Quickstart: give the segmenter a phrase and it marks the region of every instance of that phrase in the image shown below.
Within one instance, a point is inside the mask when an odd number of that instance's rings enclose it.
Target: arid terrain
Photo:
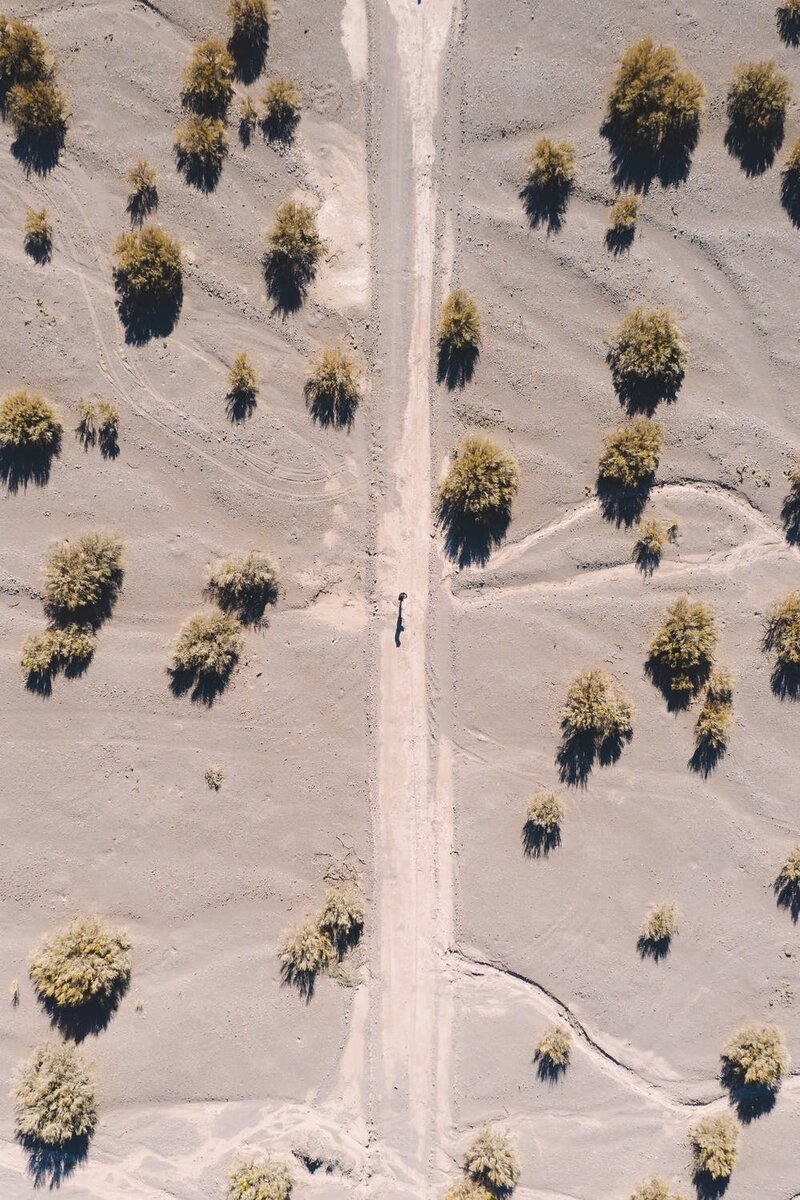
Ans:
[[[800,134],[800,49],[780,40],[773,3],[713,0],[655,5],[629,0],[274,0],[264,77],[289,75],[303,92],[301,122],[288,145],[236,137],[214,189],[191,188],[174,166],[182,71],[198,39],[225,35],[225,0],[13,0],[6,8],[37,27],[55,57],[72,116],[58,165],[42,175],[15,160],[8,121],[0,130],[2,390],[34,388],[59,408],[65,436],[46,483],[0,488],[0,686],[4,764],[0,826],[0,1080],[52,1030],[27,977],[27,957],[43,933],[89,911],[128,929],[134,958],[130,987],[105,1030],[80,1044],[97,1073],[99,1122],[85,1161],[37,1176],[16,1137],[11,1100],[0,1101],[0,1200],[29,1198],[50,1185],[75,1200],[222,1200],[234,1155],[271,1153],[293,1165],[295,1197],[440,1198],[457,1178],[469,1134],[488,1121],[510,1131],[522,1161],[519,1200],[626,1200],[641,1179],[660,1174],[678,1194],[695,1196],[686,1131],[699,1116],[732,1110],[719,1078],[721,1046],[744,1023],[778,1023],[794,1060],[771,1111],[745,1124],[726,1200],[796,1200],[800,1195],[800,938],[772,883],[799,834],[800,701],[775,693],[761,635],[769,604],[800,585],[800,558],[780,519],[793,457],[800,451],[799,234],[781,204],[781,164]],[[615,326],[636,304],[673,310],[689,351],[679,395],[658,410],[666,441],[647,512],[680,527],[652,575],[631,561],[636,529],[604,518],[595,490],[602,438],[624,418],[605,358]],[[615,187],[602,121],[617,58],[643,35],[673,45],[706,86],[707,108],[686,180],[646,188],[631,249],[615,256],[604,241]],[[93,529],[118,533],[126,546],[123,588],[87,671],[42,695],[26,687],[19,660],[24,638],[43,627],[41,562],[52,543]],[[202,606],[209,563],[248,548],[277,559],[282,592],[213,705],[173,694],[166,668],[181,622]],[[717,658],[735,677],[734,720],[727,751],[707,775],[690,767],[696,708],[672,713],[644,667],[665,607],[682,594],[714,605],[722,632]],[[143,155],[158,170],[157,222],[182,243],[186,262],[182,311],[171,334],[132,345],[115,309],[111,248],[129,224],[125,171]],[[482,564],[453,561],[436,522],[436,487],[461,436],[475,432],[489,435],[518,457],[521,483],[507,535]],[[573,786],[558,776],[561,706],[571,678],[589,665],[612,671],[635,706],[634,735],[618,760]],[[280,979],[283,931],[318,910],[328,880],[354,874],[367,900],[361,945],[306,998]],[[794,85],[783,145],[770,169],[749,177],[725,146],[725,95],[737,62],[775,58]],[[270,302],[262,265],[263,237],[285,199],[312,204],[327,251],[302,307],[287,316]],[[560,228],[535,227],[521,202],[526,156],[540,135],[574,142],[578,177]],[[310,358],[328,345],[344,345],[363,365],[363,398],[346,429],[313,422],[302,392]],[[456,285],[477,299],[484,340],[473,378],[461,389],[437,381],[438,306]],[[559,847],[537,858],[523,849],[526,801],[539,788],[556,790],[566,807]],[[107,458],[75,437],[80,397],[106,398],[120,409],[119,455]],[[680,931],[660,962],[636,951],[643,914],[657,900],[675,903]],[[226,414],[227,367],[246,348],[261,380],[253,415],[235,423]],[[562,1079],[543,1081],[532,1058],[539,1037],[557,1019],[573,1030],[573,1057]],[[54,226],[52,261],[36,264],[22,247],[25,210],[46,205]],[[291,1153],[307,1142],[335,1167],[308,1172]],[[203,778],[212,763],[225,775],[217,792]]]

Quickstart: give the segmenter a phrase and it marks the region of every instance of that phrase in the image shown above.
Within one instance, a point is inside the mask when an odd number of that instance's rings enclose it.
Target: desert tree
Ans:
[[[176,130],[175,151],[177,165],[188,183],[204,191],[212,191],[219,179],[228,149],[227,133],[223,119],[191,112]]]
[[[165,336],[172,330],[179,314],[183,298],[183,257],[179,243],[158,226],[148,225],[120,235],[113,248],[114,282],[118,298],[118,310],[126,331],[127,340],[138,343],[147,341],[154,336]]]
[[[269,140],[288,143],[293,137],[300,118],[302,97],[299,89],[293,81],[284,77],[277,77],[269,81],[263,93],[263,114],[261,124],[265,135]]]
[[[226,1200],[289,1200],[294,1182],[289,1166],[268,1157],[267,1159],[236,1159],[229,1170]]]
[[[774,654],[772,681],[773,690],[782,697],[796,697],[800,692],[800,591],[793,591],[772,604],[766,616],[762,644],[763,649]]]
[[[68,678],[73,678],[81,674],[89,664],[93,656],[96,644],[96,634],[92,623],[67,622],[62,624],[52,624],[43,632],[30,635],[25,641],[22,648],[21,667],[28,690],[45,695],[51,693],[53,676],[63,671]]]
[[[773,886],[779,905],[789,910],[793,921],[797,922],[800,917],[800,842],[793,847],[783,864],[777,876]]]
[[[721,1074],[723,1085],[728,1087],[743,1119],[747,1119],[769,1109],[774,1103],[774,1097],[791,1065],[783,1032],[776,1024],[746,1026],[737,1031],[723,1048],[721,1057],[722,1065]]]
[[[24,165],[40,174],[46,174],[56,165],[64,145],[70,114],[66,96],[52,78],[45,78],[31,83],[14,85],[8,94],[6,109],[15,132],[15,141],[12,147],[15,154]]]
[[[89,1032],[95,1032],[104,1027],[128,986],[131,972],[130,941],[125,931],[109,927],[96,916],[81,916],[67,926],[45,936],[29,957],[29,973],[37,995],[64,1033],[79,1039]]]
[[[787,45],[794,47],[800,46],[800,0],[782,0],[776,11],[777,25],[780,36]]]
[[[52,66],[49,61],[45,43],[36,29],[23,20],[0,15],[0,104],[4,105],[9,91],[14,85],[28,85],[52,77]]]
[[[652,518],[641,522],[633,545],[632,556],[634,563],[644,575],[651,575],[660,564],[664,548],[669,543],[673,543],[677,540],[678,526],[676,521],[667,525],[658,519]]]
[[[619,525],[631,525],[639,518],[647,502],[659,463],[663,444],[663,432],[660,425],[644,416],[638,415],[631,420],[611,431],[604,439],[598,465],[597,492],[603,516]]]
[[[556,758],[562,781],[572,784],[584,784],[595,761],[602,765],[607,765],[617,760],[624,744],[632,739],[634,708],[615,679],[603,670],[592,668],[580,672],[570,684],[561,713],[562,741]]]
[[[39,210],[31,209],[27,210],[24,223],[24,245],[26,253],[38,264],[44,264],[50,261],[52,256],[53,238],[53,229],[46,207]]]
[[[642,923],[637,944],[640,955],[644,958],[650,957],[657,961],[666,956],[671,948],[672,940],[678,931],[677,917],[675,907],[672,903],[657,903],[649,909]]]
[[[224,612],[232,613],[245,624],[256,624],[262,620],[266,606],[276,604],[279,594],[279,581],[278,568],[274,559],[265,552],[255,550],[239,555],[233,555],[215,562],[208,573],[207,591]]]
[[[672,313],[668,309],[652,310],[637,308],[624,318],[611,343],[607,356],[614,386],[620,399],[632,412],[641,411],[652,413],[660,400],[674,401],[683,379],[687,356],[684,342]]]
[[[243,639],[242,625],[232,614],[216,610],[194,613],[182,626],[176,641],[169,670],[173,691],[179,695],[191,689],[193,698],[209,705],[226,686],[241,654]]]
[[[537,1044],[534,1055],[538,1073],[540,1078],[553,1081],[559,1078],[566,1070],[569,1065],[573,1039],[572,1034],[567,1026],[557,1024],[547,1029]]]
[[[0,476],[12,492],[32,482],[43,485],[49,477],[52,459],[59,453],[63,430],[61,419],[55,408],[37,392],[18,389],[9,393],[0,400]]]
[[[729,123],[725,139],[726,146],[740,161],[747,174],[759,174],[771,165],[783,140],[787,105],[791,99],[791,86],[785,73],[778,69],[773,60],[763,62],[740,64],[736,70],[727,95],[727,114]]]
[[[17,1135],[26,1145],[63,1148],[90,1138],[96,1126],[97,1114],[93,1074],[72,1045],[57,1045],[46,1043],[36,1048],[17,1070],[12,1085],[12,1094]]]
[[[607,248],[616,256],[629,249],[634,239],[640,206],[640,197],[634,193],[628,192],[618,196],[609,211],[609,223],[605,238]]]
[[[523,845],[526,854],[535,857],[545,856],[561,843],[561,827],[564,817],[564,805],[553,791],[540,790],[531,797],[527,806],[525,823],[523,829]]]
[[[576,175],[576,157],[573,145],[568,140],[554,141],[544,136],[536,142],[528,158],[526,179],[521,195],[526,214],[533,227],[544,225],[550,231],[557,231],[562,226],[569,198],[574,187]]]
[[[192,57],[184,72],[183,101],[186,107],[198,115],[220,119],[225,118],[233,92],[233,80],[234,63],[230,52],[220,40],[212,37],[197,43],[193,48]]]
[[[494,1194],[506,1194],[512,1191],[518,1181],[521,1169],[517,1149],[508,1134],[500,1128],[485,1126],[477,1131],[467,1147],[464,1158],[464,1168],[470,1178],[486,1187]]]
[[[697,141],[704,100],[704,89],[700,80],[691,72],[681,66],[676,51],[670,46],[658,44],[647,36],[628,48],[619,60],[616,74],[608,97],[607,112],[602,131],[609,141],[612,154],[612,164],[617,182],[644,189],[656,175],[664,184],[677,183],[688,175],[691,155]]]
[[[438,518],[445,531],[445,550],[462,565],[485,562],[492,546],[501,542],[510,522],[512,505],[519,487],[519,466],[515,457],[488,439],[473,434],[463,438],[456,450],[445,477],[438,488]]]
[[[311,999],[318,975],[334,961],[336,953],[333,943],[317,922],[309,921],[292,928],[284,936],[280,952],[281,975],[284,983],[295,987],[305,999]]]
[[[274,225],[265,240],[264,267],[269,294],[278,309],[284,313],[294,311],[302,304],[309,284],[314,278],[319,261],[326,247],[318,232],[314,211],[307,205],[293,201],[287,201],[277,209]]]
[[[144,158],[140,158],[124,175],[129,187],[129,193],[127,203],[127,210],[134,224],[141,225],[146,217],[158,206],[157,178],[156,171]]]
[[[713,610],[710,606],[700,601],[692,601],[682,596],[667,609],[662,625],[654,637],[649,650],[647,669],[653,681],[663,693],[672,707],[684,708],[708,680],[719,635]]]
[[[689,1133],[689,1141],[696,1181],[706,1191],[710,1190],[705,1186],[708,1180],[713,1184],[729,1179],[738,1157],[740,1137],[738,1122],[729,1114],[705,1117],[691,1127]],[[715,1188],[711,1188],[712,1194],[719,1191]]]
[[[233,58],[237,77],[244,83],[251,83],[263,70],[269,39],[269,8],[266,0],[230,0],[227,11],[231,30],[228,42],[228,48]]]
[[[463,289],[456,289],[447,296],[442,305],[437,332],[438,352],[438,381],[446,383],[449,388],[464,386],[471,378],[480,352],[481,342],[481,320],[476,303]]]
[[[67,540],[54,544],[49,551],[44,568],[45,588],[45,610],[50,617],[59,622],[81,620],[97,623],[109,615],[121,586],[123,577],[123,548],[121,540],[115,535],[90,531],[74,541]]]
[[[352,424],[361,395],[359,368],[354,358],[339,347],[324,348],[313,362],[304,385],[305,400],[313,420],[325,426],[345,428]]]

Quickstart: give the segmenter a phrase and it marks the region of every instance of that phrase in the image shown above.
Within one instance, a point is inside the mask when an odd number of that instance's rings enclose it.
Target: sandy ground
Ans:
[[[181,71],[194,39],[223,30],[222,0],[56,4],[10,7],[35,21],[57,56],[75,115],[60,166],[47,178],[26,177],[3,143],[0,279],[6,300],[0,339],[6,386],[37,386],[60,405],[68,432],[47,486],[3,495],[0,665],[5,765],[0,843],[4,987],[20,979],[20,1005],[0,1008],[1,1077],[49,1030],[26,979],[26,956],[42,932],[87,907],[127,925],[135,947],[132,988],[107,1030],[84,1045],[100,1076],[100,1124],[87,1161],[60,1185],[64,1194],[89,1200],[212,1200],[237,1150],[289,1152],[308,1133],[322,1138],[349,1162],[349,1175],[297,1172],[296,1195],[438,1196],[445,1190],[474,1125],[497,1119],[515,1134],[524,1166],[517,1194],[535,1200],[623,1197],[655,1171],[690,1193],[686,1129],[699,1112],[727,1109],[718,1078],[720,1045],[745,1020],[778,1020],[800,1062],[798,930],[775,904],[771,881],[796,836],[797,705],[771,694],[759,623],[770,600],[800,584],[800,561],[780,529],[785,470],[797,445],[799,362],[793,304],[800,249],[778,199],[780,165],[749,179],[723,148],[725,87],[738,59],[776,57],[800,92],[800,53],[779,43],[771,5],[699,0],[692,8],[586,0],[421,0],[304,0],[275,7],[266,72],[293,75],[307,99],[294,147],[233,144],[218,187],[208,197],[187,187],[173,167]],[[606,341],[626,309],[639,302],[672,306],[690,343],[690,366],[677,402],[659,413],[667,438],[651,511],[680,521],[680,538],[651,579],[631,564],[632,531],[604,522],[592,491],[601,437],[623,417],[604,361]],[[649,191],[631,253],[614,259],[602,242],[613,188],[599,119],[616,55],[643,33],[673,42],[708,86],[709,110],[687,183]],[[43,698],[26,693],[17,667],[22,639],[42,625],[40,561],[51,541],[100,524],[124,536],[128,566],[122,595],[87,673]],[[218,555],[256,545],[280,560],[284,593],[265,630],[250,633],[233,684],[211,709],[171,696],[165,672],[171,638],[201,601],[205,566]],[[689,770],[694,713],[672,715],[644,674],[645,651],[665,606],[683,592],[715,603],[723,626],[719,659],[736,674],[736,721],[729,752],[707,780]],[[174,334],[143,347],[127,346],[113,307],[110,248],[125,223],[125,168],[142,153],[159,168],[160,222],[183,241],[189,263],[184,307]],[[484,568],[456,569],[432,529],[432,486],[463,431],[488,430],[519,456],[523,481],[507,540]],[[367,936],[350,986],[323,978],[309,1004],[279,985],[279,934],[319,904],[326,872],[344,865],[359,872],[368,900]],[[615,766],[593,772],[585,788],[561,787],[556,770],[559,707],[571,675],[587,664],[613,670],[638,708],[633,741]],[[285,320],[271,310],[258,262],[260,239],[286,196],[311,197],[330,250],[301,312]],[[800,1084],[792,1073],[772,1112],[747,1126],[729,1200],[793,1200],[800,1192],[796,1150]],[[518,197],[526,151],[541,132],[575,141],[580,177],[560,233],[530,229]],[[332,341],[350,345],[366,364],[367,392],[349,433],[313,426],[302,401],[307,358]],[[456,393],[436,384],[432,336],[438,304],[452,283],[469,288],[484,312],[485,346],[472,384]],[[567,807],[562,846],[546,859],[526,859],[521,838],[526,798],[537,786],[558,787]],[[107,395],[122,411],[121,456],[111,463],[72,438],[79,395]],[[246,346],[263,377],[257,409],[248,423],[230,425],[224,407],[226,364]],[[538,1035],[556,1018],[570,1022],[577,1042],[570,1071],[557,1086],[540,1082],[531,1059]],[[666,961],[642,962],[635,943],[644,910],[661,898],[677,903],[681,931]],[[0,1108],[0,1196],[15,1200],[35,1194],[7,1101]],[[54,262],[35,267],[20,246],[24,209],[45,202],[56,220]],[[409,592],[400,647],[395,644],[396,595]],[[202,781],[211,761],[226,771],[219,794]],[[800,133],[793,106],[783,153]]]

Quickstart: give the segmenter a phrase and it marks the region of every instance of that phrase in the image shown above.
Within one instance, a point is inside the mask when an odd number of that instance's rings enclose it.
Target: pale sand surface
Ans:
[[[350,1175],[296,1172],[296,1196],[439,1197],[455,1174],[471,1128],[489,1118],[511,1129],[522,1153],[522,1200],[627,1198],[638,1179],[659,1172],[693,1196],[685,1132],[699,1113],[728,1110],[718,1079],[720,1046],[746,1020],[777,1020],[800,1063],[800,941],[771,884],[797,834],[798,704],[773,696],[759,632],[769,602],[800,584],[800,564],[779,523],[787,465],[800,445],[796,311],[798,236],[779,204],[779,167],[800,126],[792,106],[784,151],[766,174],[749,180],[723,147],[725,87],[738,59],[776,57],[800,94],[800,53],[779,42],[771,4],[698,0],[692,7],[592,1],[300,0],[275,6],[266,71],[295,77],[306,101],[294,147],[240,146],[231,121],[231,154],[211,195],[189,189],[173,168],[181,68],[195,39],[225,30],[223,0],[55,4],[10,9],[34,20],[55,53],[75,113],[59,168],[28,180],[1,141],[4,386],[37,386],[62,408],[67,432],[47,486],[2,496],[3,560],[0,613],[4,779],[0,838],[2,989],[19,977],[21,1004],[0,1006],[0,1080],[49,1029],[26,978],[26,956],[42,932],[87,907],[127,926],[134,945],[133,985],[106,1031],[83,1044],[99,1073],[100,1123],[86,1162],[61,1184],[63,1195],[90,1200],[214,1200],[236,1151],[288,1153],[307,1132],[320,1136],[350,1162]],[[649,580],[631,564],[632,531],[603,520],[592,492],[602,435],[623,418],[604,360],[608,336],[635,303],[672,306],[691,349],[680,397],[658,413],[667,437],[651,511],[680,523],[679,540]],[[649,191],[631,253],[614,259],[603,244],[612,185],[600,118],[615,59],[627,43],[646,33],[673,43],[706,84],[710,106],[687,183]],[[22,639],[42,626],[40,562],[51,541],[99,525],[124,535],[128,565],[122,594],[87,673],[42,699],[25,691],[18,668]],[[277,557],[285,590],[265,629],[247,632],[245,654],[228,690],[210,709],[170,694],[165,668],[179,624],[201,604],[205,567],[218,555],[254,546]],[[682,592],[714,602],[723,624],[719,658],[737,677],[731,748],[707,780],[689,770],[694,712],[672,714],[643,671],[646,649],[666,605]],[[182,241],[189,262],[182,315],[170,338],[128,347],[113,306],[110,246],[126,225],[124,170],[142,153],[159,169],[159,222]],[[483,568],[456,569],[432,533],[432,487],[463,431],[488,431],[519,456],[523,479],[507,540]],[[367,896],[368,926],[350,986],[322,978],[309,1005],[279,984],[279,935],[318,907],[330,869],[357,870]],[[555,763],[560,705],[571,675],[587,664],[613,670],[636,705],[635,736],[615,766],[593,770],[585,788],[561,787]],[[285,321],[270,310],[258,256],[275,207],[289,195],[314,202],[329,251],[302,310]],[[746,1127],[729,1200],[793,1200],[800,1192],[797,1146],[800,1084],[793,1073],[771,1112]],[[580,176],[561,231],[530,230],[518,197],[525,153],[540,133],[575,141]],[[313,426],[301,396],[308,356],[337,341],[353,348],[366,365],[367,391],[350,432]],[[436,384],[432,335],[438,304],[452,283],[469,288],[484,312],[484,348],[472,384],[455,394]],[[558,787],[567,806],[562,845],[545,860],[522,853],[525,800],[537,786]],[[121,411],[121,456],[111,463],[73,438],[79,395],[107,395]],[[253,418],[234,426],[225,417],[226,364],[246,347],[263,379]],[[563,1082],[541,1083],[531,1059],[540,1033],[555,1019],[572,1022],[576,1049]],[[7,1101],[0,1106],[0,1197],[15,1200],[35,1194]],[[666,961],[641,961],[635,943],[646,907],[675,901],[681,930]],[[35,267],[20,246],[25,209],[49,207],[56,227],[53,264]],[[409,592],[402,647],[395,647],[396,594]],[[226,772],[219,794],[202,781],[212,761]]]

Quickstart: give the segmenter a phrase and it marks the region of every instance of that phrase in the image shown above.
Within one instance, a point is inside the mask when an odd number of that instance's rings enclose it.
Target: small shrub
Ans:
[[[474,1135],[465,1153],[464,1164],[467,1174],[474,1180],[484,1185],[495,1193],[506,1193],[512,1191],[520,1176],[520,1166],[518,1154],[508,1135],[500,1129],[485,1126]]]
[[[233,81],[234,62],[230,53],[219,39],[209,38],[196,44],[193,49],[192,58],[184,73],[184,84],[183,99],[185,105],[199,115],[217,118],[224,118],[233,93]]]
[[[722,670],[712,672],[706,690],[703,705],[698,716],[695,728],[695,734],[698,741],[713,751],[721,751],[726,745],[732,712],[733,692],[732,679],[729,672]]]
[[[69,676],[80,674],[90,662],[94,652],[96,639],[92,625],[71,622],[63,625],[52,625],[42,633],[29,636],[23,646],[21,666],[29,687],[38,691],[49,691],[52,677],[62,670]]]
[[[56,410],[39,393],[17,390],[6,395],[0,403],[0,451],[38,454],[55,453],[59,448],[63,427]]]
[[[460,444],[445,478],[439,489],[440,504],[459,517],[481,523],[490,522],[498,516],[509,513],[519,485],[519,468],[515,458],[487,439],[475,436],[466,436]]]
[[[630,1200],[686,1200],[679,1193],[673,1193],[668,1184],[661,1177],[653,1177],[638,1184],[631,1195]]]
[[[696,1124],[689,1130],[689,1140],[696,1175],[705,1175],[714,1180],[729,1179],[738,1157],[739,1143],[739,1126],[733,1117],[727,1114],[714,1117],[707,1117]]]
[[[114,245],[115,283],[124,300],[133,305],[161,305],[170,303],[182,291],[182,255],[179,243],[159,227],[150,225],[138,230],[122,234]]]
[[[141,158],[127,171],[125,176],[130,188],[127,209],[134,221],[139,223],[152,211],[158,206],[158,196],[156,183],[157,177],[155,169],[147,163],[145,159]]]
[[[248,92],[240,101],[239,110],[239,132],[240,138],[245,145],[249,144],[254,130],[258,122],[258,110],[251,96]]]
[[[341,955],[359,940],[363,929],[365,917],[363,900],[355,886],[344,887],[338,886],[329,890],[318,920],[318,927],[320,931]]]
[[[638,944],[639,950],[643,957],[652,957],[657,960],[665,956],[669,951],[672,939],[678,932],[677,916],[674,905],[670,903],[662,903],[653,906],[649,909],[642,924]]]
[[[47,60],[46,46],[38,32],[31,26],[21,19],[0,16],[0,98],[5,97],[10,88],[18,84],[28,84],[47,79],[51,72]]]
[[[663,433],[659,425],[643,416],[639,416],[614,430],[605,438],[599,464],[598,472],[601,483],[628,491],[644,489],[652,479],[659,463],[663,442]]]
[[[773,60],[758,63],[742,64],[736,70],[727,98],[727,113],[730,124],[725,138],[729,149],[738,156],[749,173],[758,173],[771,163],[783,137],[786,109],[791,97],[791,87],[787,76],[777,68]]]
[[[29,958],[29,973],[37,993],[42,999],[53,1002],[55,1008],[73,1008],[92,1003],[108,1004],[129,982],[131,968],[129,939],[123,931],[110,929],[95,917],[80,917],[65,928],[45,936],[37,950]]]
[[[540,1040],[536,1048],[534,1057],[538,1065],[539,1074],[544,1077],[555,1077],[564,1072],[569,1064],[573,1040],[570,1029],[563,1025],[554,1025],[546,1031]]]
[[[275,300],[279,308],[290,311],[299,306],[309,282],[313,279],[318,262],[325,249],[325,244],[319,236],[314,211],[306,205],[288,200],[278,208],[274,226],[266,238],[264,264],[270,294]]]
[[[610,132],[652,154],[658,154],[674,144],[695,140],[703,107],[704,88],[699,79],[689,71],[680,68],[677,52],[671,47],[657,44],[650,38],[644,38],[625,51],[620,60],[608,101],[608,124]]]
[[[774,1091],[779,1088],[783,1077],[789,1068],[789,1058],[783,1033],[775,1024],[760,1026],[750,1026],[740,1029],[725,1046],[722,1053],[723,1074],[728,1085],[736,1087],[754,1086]]]
[[[241,1160],[234,1163],[228,1176],[227,1200],[288,1200],[295,1182],[287,1165],[269,1159],[265,1160]]]
[[[547,138],[542,138],[536,142],[528,160],[528,173],[522,196],[528,218],[534,227],[543,224],[553,231],[557,231],[561,226],[576,176],[576,156],[572,144],[566,140],[555,142]]]
[[[464,290],[458,289],[449,294],[442,305],[438,329],[438,382],[445,381],[449,387],[463,386],[472,376],[481,345],[481,320],[475,301]]]
[[[251,551],[243,555],[229,557],[215,563],[210,572],[207,586],[210,593],[224,611],[234,613],[242,621],[247,623],[260,620],[267,605],[276,603],[279,592],[278,568],[274,560],[268,555],[259,551]]]
[[[765,623],[764,645],[765,649],[774,651],[778,665],[783,668],[800,668],[800,590],[788,594],[773,604],[767,616]],[[0,424],[0,438],[2,438],[2,428]]]
[[[335,948],[330,940],[317,924],[308,922],[293,929],[285,936],[280,955],[281,968],[284,982],[297,986],[301,993],[309,998],[312,994],[317,975],[331,963],[335,956]]]
[[[50,260],[52,253],[53,231],[46,207],[40,210],[28,209],[26,213],[24,224],[24,244],[26,252],[38,263],[44,263]]]
[[[350,426],[360,398],[359,371],[355,360],[339,348],[326,348],[315,361],[304,386],[305,399],[313,418],[321,424],[342,427]]]
[[[210,765],[206,770],[204,776],[206,784],[210,790],[219,791],[224,780],[224,773],[221,768],[215,765]]]
[[[224,122],[218,118],[191,113],[176,131],[175,149],[178,166],[189,182],[207,190],[212,189],[218,180],[224,160],[228,152],[228,141]]]
[[[243,641],[241,624],[231,615],[221,612],[195,613],[184,624],[179,633],[173,654],[172,671],[174,677],[199,682],[201,690],[208,688],[215,690],[227,681],[240,656]]]
[[[674,400],[683,378],[686,362],[686,349],[672,314],[666,309],[651,311],[637,308],[625,317],[608,352],[607,360],[611,368],[613,383],[621,399],[633,409],[651,411],[660,399]]]
[[[523,837],[524,846],[527,853],[537,857],[560,844],[560,827],[564,817],[564,806],[555,793],[548,791],[539,791],[528,802]]]
[[[783,3],[779,4],[776,14],[779,34],[784,42],[791,46],[800,46],[800,0],[783,0]]]
[[[634,194],[626,194],[619,196],[611,208],[609,214],[609,226],[614,232],[621,233],[634,228],[637,220],[640,206],[640,198]]]
[[[669,543],[674,543],[677,536],[678,527],[676,522],[667,525],[656,519],[650,519],[641,523],[636,540],[633,546],[632,557],[637,566],[647,574],[652,574],[653,570],[659,565],[664,547]]]
[[[282,77],[271,80],[267,85],[263,95],[264,112],[263,121],[264,131],[268,136],[277,140],[289,140],[299,120],[302,100],[300,91],[291,80]]]
[[[52,1147],[60,1147],[92,1134],[97,1121],[93,1075],[71,1045],[44,1044],[36,1049],[30,1057],[21,1064],[14,1078],[12,1092],[17,1133],[22,1139]]]
[[[774,889],[780,906],[789,909],[793,920],[797,921],[800,916],[800,843],[797,843],[789,853],[774,883]]]
[[[663,625],[651,643],[648,659],[648,668],[657,686],[673,698],[687,698],[697,693],[709,675],[718,638],[718,634],[712,608],[700,601],[691,602],[683,596],[667,609]]]
[[[590,669],[584,671],[575,678],[569,688],[562,712],[562,726],[567,736],[572,737],[586,736],[602,741],[609,739],[627,739],[632,733],[633,707],[616,682],[610,675],[600,669]]]
[[[492,1200],[492,1192],[481,1184],[473,1180],[463,1179],[455,1182],[445,1194],[444,1200]]]
[[[229,414],[233,420],[240,420],[250,414],[255,406],[258,390],[258,378],[254,367],[248,355],[244,350],[235,355],[229,370],[228,381],[227,406]]]
[[[117,536],[98,533],[88,533],[73,542],[65,541],[54,545],[49,553],[45,568],[45,607],[47,612],[62,621],[82,614],[104,615],[108,612],[122,583],[123,571],[123,550],[121,541]]]

